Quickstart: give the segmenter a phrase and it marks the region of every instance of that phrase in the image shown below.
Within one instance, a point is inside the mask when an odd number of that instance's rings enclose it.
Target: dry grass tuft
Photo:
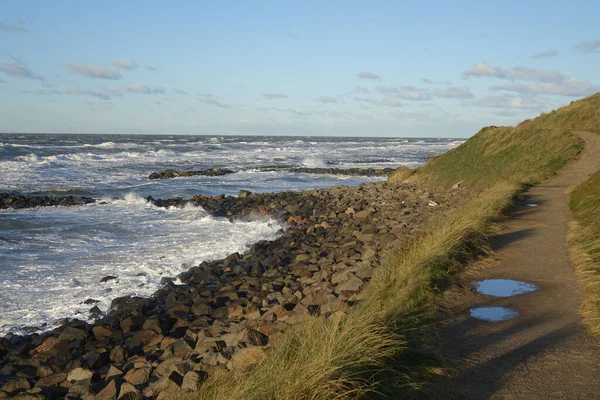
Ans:
[[[591,332],[600,335],[600,170],[587,180],[574,188],[570,193],[570,208],[575,220],[570,226],[568,238],[570,256],[584,291],[584,297],[581,309],[581,313],[584,321]]]
[[[388,176],[387,182],[389,183],[396,184],[400,184],[413,175],[416,171],[417,170],[406,167],[400,167],[397,169]]]
[[[590,242],[590,238],[598,235],[599,231],[591,228],[582,226],[579,222],[574,221],[570,224],[568,237],[569,247],[569,254],[577,275],[583,287],[584,297],[580,310],[584,322],[592,334],[600,335],[600,266],[591,254],[600,252],[600,242],[596,240]]]
[[[359,311],[348,316],[334,315],[327,319],[320,317],[309,317],[304,322],[289,329],[282,337],[275,341],[268,353],[268,357],[250,371],[243,373],[235,373],[224,370],[219,371],[202,386],[197,398],[204,400],[241,399],[247,400],[290,399],[340,399],[365,393],[373,388],[372,376],[374,372],[383,368],[384,360],[402,346],[402,341],[378,321]]]

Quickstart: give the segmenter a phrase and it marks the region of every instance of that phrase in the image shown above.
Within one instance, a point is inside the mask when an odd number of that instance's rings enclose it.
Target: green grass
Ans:
[[[600,170],[586,181],[576,187],[570,194],[570,208],[575,221],[570,224],[569,235],[570,255],[584,291],[584,297],[581,308],[582,317],[591,332],[600,335]]]
[[[432,158],[412,179],[438,186],[446,187],[463,180],[465,186],[477,189],[486,188],[504,180],[526,184],[536,184],[550,177],[578,154],[582,148],[582,141],[571,132],[580,130],[585,131],[600,132],[600,93],[536,118],[523,122],[515,127],[488,127],[484,128],[464,144],[440,157]]]
[[[312,317],[289,329],[270,346],[265,357],[247,371],[216,371],[193,396],[201,400],[242,399],[326,399],[362,397],[375,389],[393,399],[418,394],[423,386],[417,379],[427,379],[428,375],[421,372],[429,368],[432,375],[437,371],[428,360],[418,359],[425,354],[418,340],[401,340],[399,333],[406,338],[421,335],[422,323],[431,313],[438,294],[459,268],[487,250],[486,234],[524,185],[539,182],[551,176],[581,151],[581,142],[572,130],[600,131],[600,93],[556,111],[525,122],[516,127],[485,128],[461,146],[442,156],[434,158],[415,173],[405,168],[399,171],[391,181],[413,181],[419,184],[447,187],[463,179],[466,187],[476,189],[479,195],[446,217],[431,221],[422,234],[403,247],[388,253],[365,289],[363,300],[351,310],[348,316],[336,315],[330,318]],[[588,188],[573,192],[576,214],[593,213],[589,195],[593,190]],[[598,256],[598,247],[586,247],[592,256]],[[600,185],[592,181],[594,191]]]

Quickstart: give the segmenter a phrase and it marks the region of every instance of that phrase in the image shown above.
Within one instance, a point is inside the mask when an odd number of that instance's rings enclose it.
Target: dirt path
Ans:
[[[587,333],[578,314],[580,291],[571,267],[567,251],[566,238],[570,218],[565,191],[568,187],[581,182],[600,168],[600,135],[584,132],[579,135],[587,142],[580,159],[564,168],[555,178],[528,191],[520,205],[515,207],[502,233],[491,239],[498,265],[469,272],[462,287],[452,292],[446,305],[449,312],[441,338],[457,372],[443,389],[446,398],[501,399],[600,399],[600,341]],[[472,289],[469,281],[489,278],[505,278],[525,281],[540,286],[538,291],[506,298],[487,296],[475,293]],[[520,313],[519,317],[507,321],[487,322],[469,317],[469,309],[478,306],[503,306],[512,308]],[[528,207],[526,203],[538,203],[539,207]]]

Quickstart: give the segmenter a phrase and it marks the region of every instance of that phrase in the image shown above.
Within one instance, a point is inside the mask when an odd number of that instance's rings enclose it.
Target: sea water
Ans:
[[[268,137],[149,135],[65,135],[49,134],[27,135],[0,134],[0,192],[61,196],[66,195],[89,196],[103,201],[83,206],[0,210],[0,334],[33,326],[48,329],[56,325],[61,318],[88,318],[91,305],[82,303],[90,297],[98,301],[97,306],[105,312],[113,298],[126,295],[149,296],[160,287],[162,277],[173,277],[199,262],[223,258],[234,251],[243,252],[258,240],[274,240],[285,226],[269,218],[233,223],[226,219],[211,217],[201,207],[159,208],[145,201],[143,197],[166,198],[190,195],[237,194],[241,189],[259,192],[323,188],[341,184],[351,185],[383,179],[379,177],[307,174],[284,172],[259,172],[262,167],[306,167],[331,168],[420,166],[429,157],[443,153],[463,142],[455,139]],[[234,169],[236,173],[214,177],[198,176],[161,180],[147,180],[149,173],[163,169],[196,170],[215,167]],[[117,278],[100,282],[106,276]]]

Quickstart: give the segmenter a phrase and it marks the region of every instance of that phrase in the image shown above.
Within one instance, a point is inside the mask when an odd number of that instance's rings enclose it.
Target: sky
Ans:
[[[600,37],[598,0],[551,4],[546,1],[368,1],[160,1],[0,0],[0,132],[23,133],[140,133],[159,134],[441,137],[468,137],[487,125],[512,125],[600,91]]]

